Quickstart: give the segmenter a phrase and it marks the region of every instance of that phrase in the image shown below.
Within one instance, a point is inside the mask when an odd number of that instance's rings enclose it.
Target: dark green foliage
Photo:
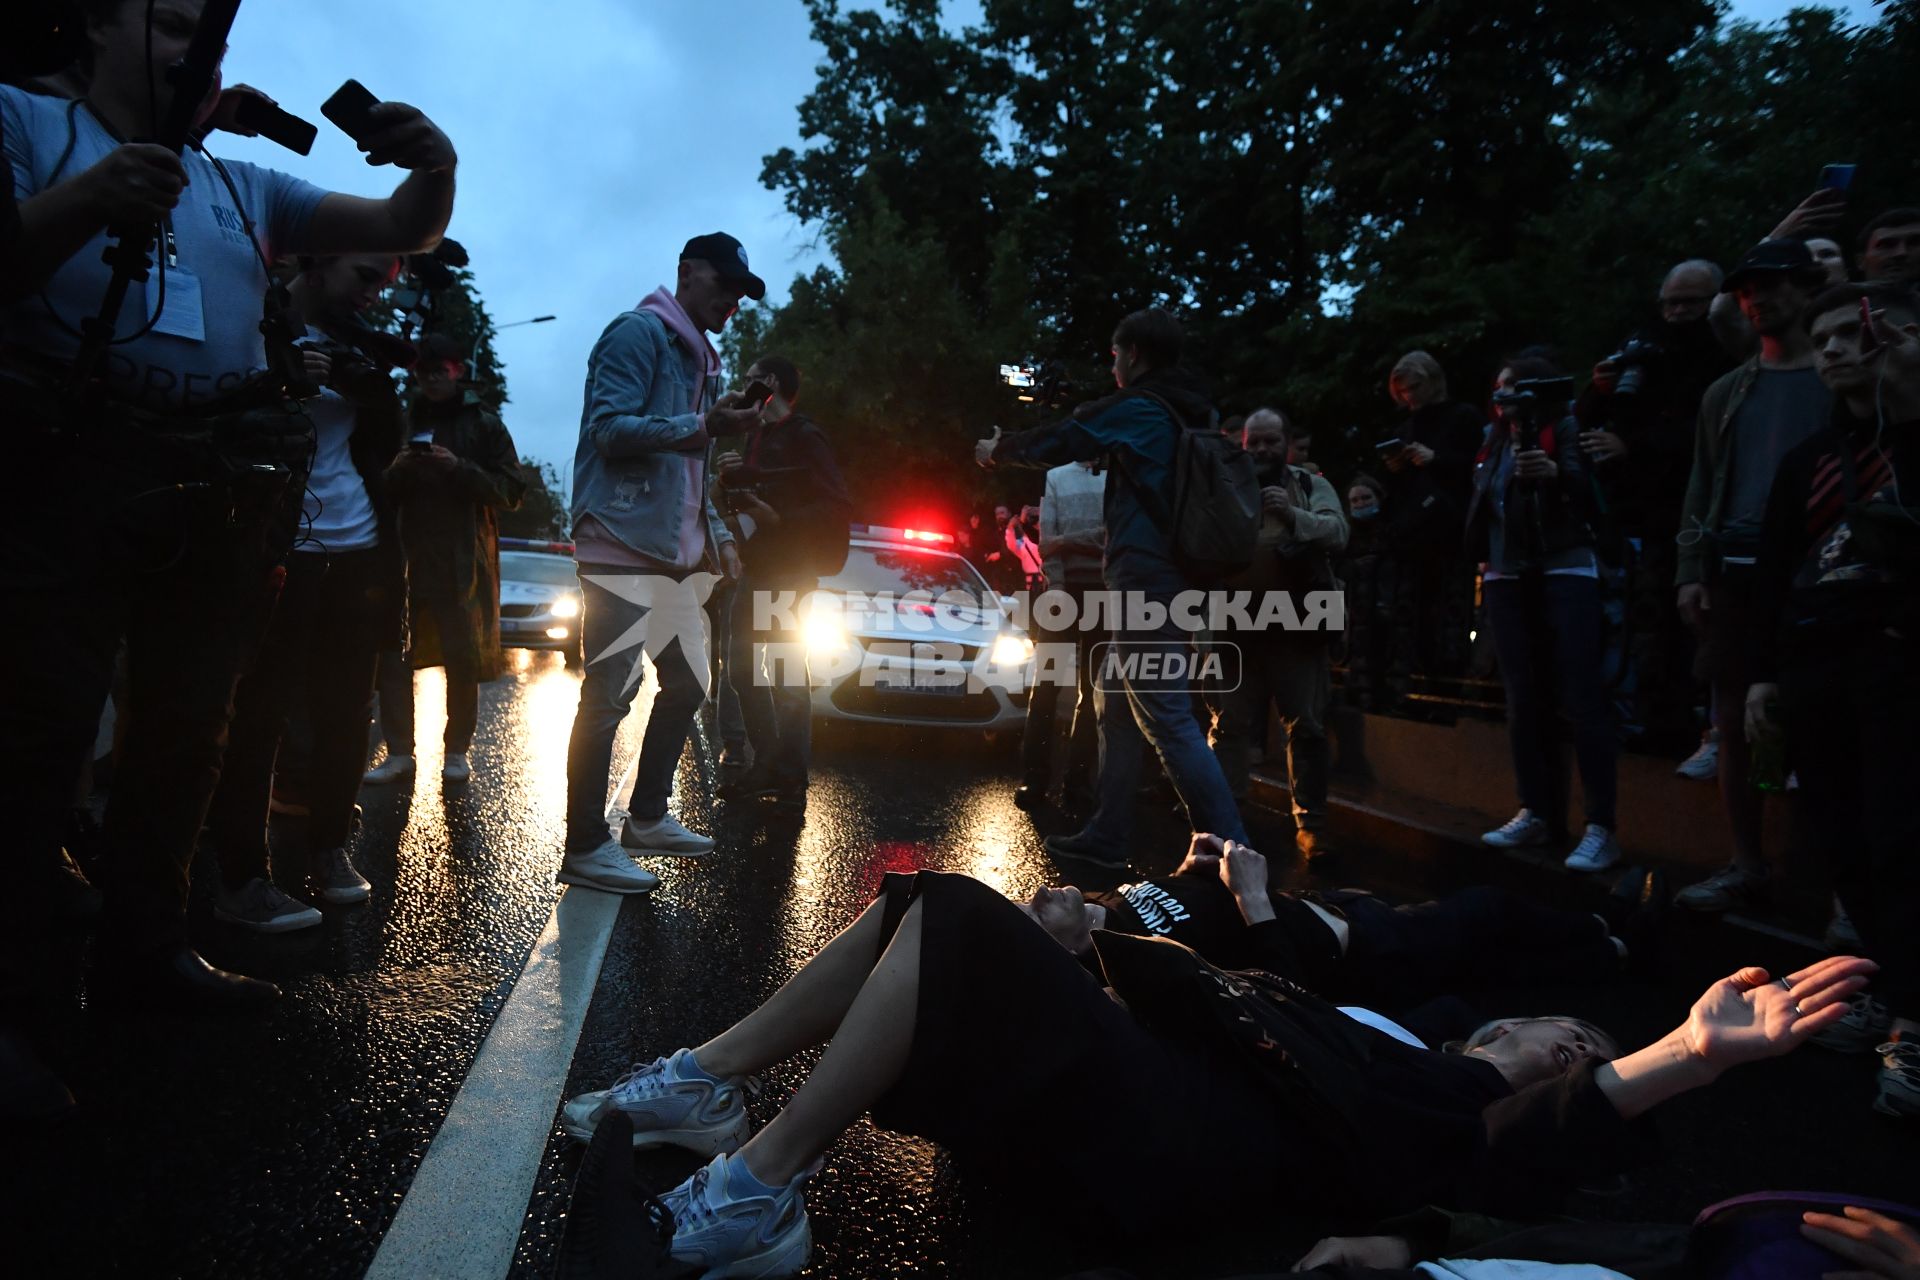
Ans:
[[[808,370],[807,407],[836,433],[857,494],[884,495],[896,484],[991,485],[966,464],[973,437],[1034,420],[996,381],[997,363],[1031,355],[1066,362],[1083,396],[1102,390],[1110,329],[1125,311],[1159,301],[1178,310],[1228,412],[1276,402],[1317,429],[1316,456],[1340,472],[1345,427],[1369,437],[1393,415],[1383,387],[1393,359],[1416,346],[1436,353],[1463,399],[1478,399],[1506,350],[1545,341],[1582,369],[1646,318],[1665,268],[1686,256],[1731,262],[1811,190],[1823,163],[1861,166],[1843,241],[1878,208],[1920,201],[1912,73],[1920,64],[1920,4],[1895,0],[1871,27],[1848,27],[1833,11],[1803,8],[1769,29],[1729,23],[1709,0],[1625,0],[1590,6],[1507,0],[985,0],[978,29],[943,28],[935,0],[891,0],[883,9],[842,12],[835,0],[808,0],[816,37],[826,49],[817,89],[799,107],[804,148],[769,156],[762,179],[825,235],[838,265],[796,282],[787,306],[746,313],[726,345],[735,359],[780,347]]]

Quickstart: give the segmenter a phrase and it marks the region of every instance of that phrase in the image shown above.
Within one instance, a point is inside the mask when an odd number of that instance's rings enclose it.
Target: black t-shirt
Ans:
[[[1164,937],[1188,947],[1218,967],[1229,969],[1266,968],[1316,991],[1328,991],[1340,953],[1334,933],[1307,904],[1284,892],[1270,894],[1277,919],[1250,931],[1232,895],[1216,874],[1188,873],[1123,885],[1114,891],[1085,894],[1085,901],[1107,908],[1106,930],[1130,935]]]

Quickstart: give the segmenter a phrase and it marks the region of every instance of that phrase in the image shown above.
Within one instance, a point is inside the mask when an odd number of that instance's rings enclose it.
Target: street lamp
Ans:
[[[495,326],[496,333],[506,328],[549,322],[557,319],[556,315],[543,315]],[[481,338],[477,335],[470,349],[467,363],[472,375],[477,378],[477,353]]]

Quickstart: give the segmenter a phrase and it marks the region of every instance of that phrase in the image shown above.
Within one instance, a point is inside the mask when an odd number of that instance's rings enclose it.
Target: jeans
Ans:
[[[1084,832],[1091,838],[1122,848],[1133,823],[1133,812],[1141,771],[1143,742],[1155,750],[1195,829],[1242,842],[1249,840],[1225,778],[1195,717],[1192,691],[1198,684],[1196,675],[1147,677],[1143,671],[1129,666],[1126,659],[1191,659],[1194,640],[1170,618],[1154,631],[1115,632],[1115,647],[1100,646],[1096,688],[1102,701],[1099,716],[1099,772],[1096,809]],[[1147,597],[1165,607],[1172,596],[1154,593]]]
[[[1920,1019],[1920,814],[1907,791],[1920,769],[1920,750],[1913,733],[1920,720],[1920,684],[1914,679],[1920,644],[1877,632],[1807,648],[1791,657],[1779,673],[1780,705],[1790,763],[1797,772],[1808,824],[1830,868],[1835,889],[1862,937],[1864,954],[1880,964],[1871,989],[1899,1017]]]
[[[62,842],[77,779],[88,760],[123,640],[129,661],[125,737],[105,821],[101,883],[107,915],[102,940],[125,954],[182,944],[193,848],[220,775],[235,682],[253,651],[279,583],[269,513],[230,517],[228,496],[219,485],[204,491],[173,489],[177,475],[156,474],[102,453],[84,457],[30,439],[16,442],[15,465],[32,478],[0,506],[0,582],[12,621],[0,646],[8,675],[0,684],[0,802],[23,867],[49,858]],[[47,909],[34,895],[47,878],[30,873],[6,899],[8,916],[31,921]]]
[[[1327,827],[1330,750],[1325,728],[1331,693],[1328,642],[1326,637],[1274,631],[1220,633],[1216,650],[1222,655],[1223,683],[1214,749],[1235,799],[1244,798],[1250,783],[1251,747],[1266,740],[1269,704],[1278,705],[1285,745],[1294,819],[1299,830],[1322,832]]]
[[[1599,583],[1593,578],[1529,573],[1521,578],[1497,579],[1484,585],[1484,597],[1506,695],[1508,731],[1520,805],[1556,828],[1565,820],[1564,803],[1556,794],[1549,756],[1549,706],[1557,689],[1558,712],[1571,721],[1576,758],[1583,789],[1586,822],[1612,830],[1616,821],[1617,748],[1601,677],[1603,643]]]
[[[587,661],[568,749],[567,851],[587,852],[607,841],[606,805],[614,739],[639,690],[643,646],[637,642],[614,653],[606,653],[650,612],[588,579],[593,576],[619,578],[635,576],[632,568],[584,563],[579,568],[583,599],[583,646]],[[688,655],[678,642],[668,644],[653,660],[660,685],[645,726],[629,813],[645,822],[666,815],[673,778],[703,698],[695,663],[708,663],[708,654]],[[683,581],[690,572],[656,571],[648,576]]]
[[[727,680],[738,700],[755,766],[782,787],[805,788],[810,767],[811,727],[811,686],[800,633],[771,624],[763,628],[754,627],[754,595],[763,593],[773,598],[791,590],[799,602],[818,587],[815,580],[763,581],[748,575],[736,586],[729,620]],[[791,646],[803,655],[798,669],[774,659],[779,650],[760,649],[760,645]]]
[[[1069,752],[1064,783],[1065,794],[1070,804],[1090,797],[1098,748],[1093,646],[1107,637],[1105,632],[1076,627],[1069,631],[1036,631],[1039,645],[1073,645],[1076,695],[1069,735]],[[1064,690],[1058,681],[1044,678],[1029,691],[1021,749],[1022,783],[1044,793],[1051,780],[1053,743],[1059,698]],[[1055,588],[1075,599],[1075,618],[1083,618],[1088,587]]]
[[[305,712],[310,735],[304,793],[309,809],[310,848],[318,852],[346,846],[366,755],[366,729],[371,711],[377,656],[377,603],[370,595],[379,582],[379,550],[332,553],[295,552],[288,558],[286,582],[254,664],[239,682],[224,774],[207,819],[227,885],[237,887],[256,877],[271,878],[266,832],[268,803],[290,714],[298,704]]]
[[[388,650],[378,656],[378,681],[380,724],[390,755],[414,755],[414,670],[403,653]],[[450,665],[446,667],[446,724],[443,736],[444,751],[449,754],[468,753],[477,729],[479,686],[476,674]]]

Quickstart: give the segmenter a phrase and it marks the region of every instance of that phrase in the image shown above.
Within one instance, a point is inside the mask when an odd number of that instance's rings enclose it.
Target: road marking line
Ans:
[[[508,1274],[528,1204],[621,901],[621,896],[572,886],[560,898],[436,1134],[369,1269],[369,1280],[436,1278],[467,1280]]]

